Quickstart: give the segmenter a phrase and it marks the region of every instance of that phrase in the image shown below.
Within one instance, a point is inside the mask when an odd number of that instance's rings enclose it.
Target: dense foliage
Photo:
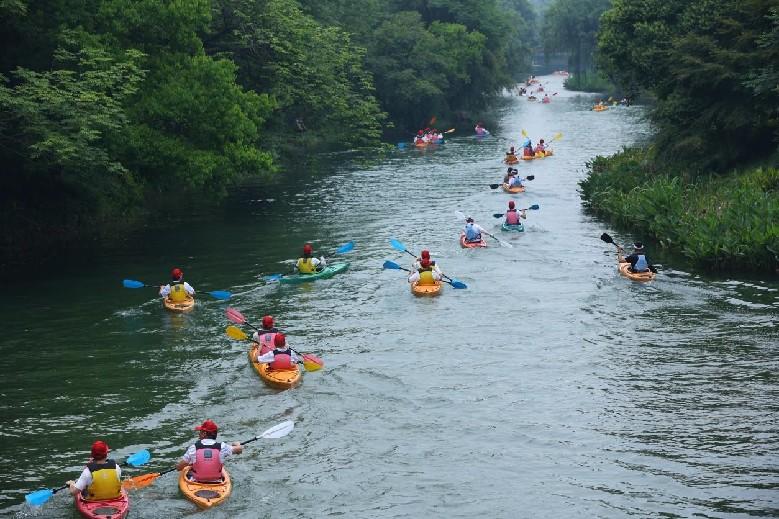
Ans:
[[[100,223],[127,219],[149,211],[156,204],[168,208],[171,197],[204,194],[216,199],[229,185],[247,177],[268,176],[279,171],[278,154],[303,143],[342,148],[376,145],[387,128],[413,130],[436,115],[441,120],[460,110],[477,109],[528,69],[534,11],[526,0],[330,0],[67,0],[9,0],[0,2],[0,154],[4,173],[0,179],[2,248],[13,253],[29,238],[29,246],[98,228]]]
[[[601,15],[612,5],[612,0],[554,0],[544,13],[544,20],[542,30],[542,37],[545,54],[551,54],[563,51],[569,55],[569,68],[576,78],[594,69],[594,56],[597,44],[597,34],[600,26],[599,22]]]

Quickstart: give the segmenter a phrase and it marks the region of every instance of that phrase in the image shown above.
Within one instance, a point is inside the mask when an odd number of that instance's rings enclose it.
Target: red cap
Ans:
[[[508,206],[510,209],[514,209],[515,207],[515,203],[513,200],[508,202]]]
[[[430,254],[429,250],[422,250],[421,253],[421,257],[429,259],[430,258]]]
[[[196,426],[194,430],[200,431],[204,431],[208,433],[218,433],[218,427],[216,423],[209,419],[203,422],[200,426]]]
[[[303,248],[303,253],[304,255],[308,254],[312,254],[313,250],[312,245],[308,243],[306,243]]]
[[[274,346],[278,347],[282,347],[286,345],[286,340],[285,336],[281,333],[277,333],[274,337]]]
[[[173,268],[171,272],[171,276],[174,281],[178,281],[182,279],[183,277],[183,272],[181,269],[177,268]]]
[[[419,130],[418,133],[418,135],[422,135],[423,134],[423,130]]]
[[[420,262],[421,266],[425,268],[430,266],[431,264],[431,260],[428,258],[422,258]]]
[[[91,456],[94,458],[104,458],[107,456],[109,449],[108,445],[104,442],[99,440],[93,443],[91,449]]]
[[[262,325],[263,327],[268,329],[273,327],[274,321],[272,317],[273,316],[267,315],[262,318]]]

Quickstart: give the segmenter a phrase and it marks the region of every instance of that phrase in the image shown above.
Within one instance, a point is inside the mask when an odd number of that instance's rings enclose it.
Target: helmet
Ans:
[[[421,257],[429,259],[430,258],[430,254],[429,250],[422,250],[421,253]]]
[[[430,258],[422,258],[420,262],[420,263],[423,268],[426,268],[430,266],[431,265],[431,261]]]
[[[466,220],[467,223],[473,223],[474,221],[475,220],[471,217],[467,217]]]
[[[515,207],[515,202],[512,200],[508,202],[508,206],[510,209],[514,209]]]
[[[286,345],[286,340],[285,336],[281,333],[277,333],[274,337],[274,346],[278,347],[282,347]]]
[[[423,130],[419,130],[417,135],[421,135],[423,134]]]
[[[268,315],[267,315],[262,318],[262,326],[267,329],[269,329],[273,327],[274,321],[272,316]]]
[[[177,268],[173,268],[171,272],[171,276],[174,281],[178,281],[182,279],[183,277],[183,272],[181,269]]]
[[[313,253],[313,249],[311,244],[307,243],[306,243],[303,248],[303,254],[306,255],[310,255]]]

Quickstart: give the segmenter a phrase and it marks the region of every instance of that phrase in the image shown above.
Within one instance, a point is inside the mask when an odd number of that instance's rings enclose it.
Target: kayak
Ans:
[[[111,519],[124,519],[127,515],[129,511],[129,499],[125,490],[121,490],[121,495],[117,498],[108,500],[92,501],[85,500],[80,496],[75,497],[75,504],[78,511],[81,516],[92,519],[94,518]]]
[[[434,285],[420,285],[416,282],[411,284],[411,290],[414,295],[419,296],[436,296],[440,294],[443,283],[440,281],[436,281]]]
[[[502,223],[501,227],[503,231],[512,232],[522,232],[524,231],[524,227],[522,223],[517,224],[513,225],[509,224],[505,223]]]
[[[519,159],[515,156],[508,156],[502,161],[506,164],[510,164],[509,165],[513,164],[517,164],[519,161]]]
[[[598,112],[607,110],[609,108],[606,106],[601,106],[597,105],[593,107],[592,110]]]
[[[288,389],[300,384],[302,377],[302,373],[299,366],[295,365],[294,369],[286,370],[270,370],[267,364],[261,364],[256,361],[259,352],[255,344],[249,351],[249,359],[251,364],[260,377],[268,386],[279,389]]]
[[[326,279],[331,277],[348,269],[349,263],[343,262],[341,263],[335,263],[324,268],[322,271],[310,274],[297,274],[284,276],[279,279],[280,283],[294,284],[313,281],[321,279]]]
[[[542,151],[536,152],[535,157],[537,159],[548,157],[553,155],[553,154],[550,149],[549,151],[540,152]]]
[[[619,262],[618,267],[620,274],[629,279],[634,281],[638,281],[645,282],[653,280],[655,277],[655,273],[651,272],[651,271],[639,273],[634,273],[629,270],[630,264],[629,262]]]
[[[487,247],[487,243],[483,238],[477,242],[467,242],[465,239],[465,234],[460,234],[460,243],[463,248],[476,248]]]
[[[202,483],[189,480],[187,476],[189,469],[181,470],[179,478],[179,487],[185,497],[194,503],[200,508],[204,509],[209,508],[222,502],[230,495],[232,486],[229,474],[223,467],[222,471],[223,481],[215,483]]]
[[[521,193],[525,191],[525,187],[523,186],[509,187],[509,185],[503,182],[502,187],[502,188],[505,192],[514,194],[519,193]]]
[[[523,160],[532,160],[536,157],[533,155],[524,155],[520,158]]]
[[[194,308],[195,302],[194,298],[190,297],[181,302],[174,302],[167,297],[163,299],[163,306],[168,310],[174,312],[182,313],[191,311]]]

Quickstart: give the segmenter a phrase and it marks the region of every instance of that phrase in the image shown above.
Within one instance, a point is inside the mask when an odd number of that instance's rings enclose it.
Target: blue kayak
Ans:
[[[512,232],[524,232],[524,227],[522,223],[514,225],[507,224],[504,222],[501,226],[501,227],[503,231]]]

